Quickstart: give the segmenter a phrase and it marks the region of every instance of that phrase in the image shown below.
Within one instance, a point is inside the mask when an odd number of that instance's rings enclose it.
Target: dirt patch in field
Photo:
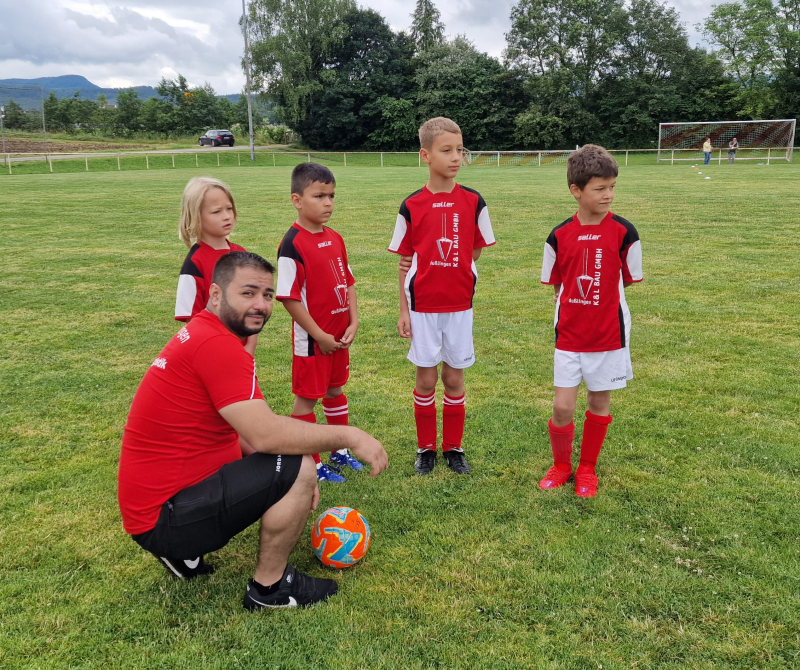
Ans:
[[[6,153],[81,153],[95,151],[109,151],[125,149],[148,149],[149,145],[118,144],[90,142],[47,142],[25,140],[5,140]]]

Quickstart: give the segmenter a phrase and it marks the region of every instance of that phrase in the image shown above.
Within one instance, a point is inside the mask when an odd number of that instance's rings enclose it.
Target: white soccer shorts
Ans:
[[[474,365],[475,359],[472,330],[473,324],[473,309],[449,313],[423,313],[410,311],[411,330],[412,334],[410,350],[407,358],[418,367],[434,367],[443,361],[454,369],[464,369]]]
[[[633,379],[633,373],[629,347],[603,352],[569,352],[556,349],[554,357],[554,387],[570,388],[578,386],[583,379],[588,390],[595,391],[617,390],[626,387],[627,381]]]

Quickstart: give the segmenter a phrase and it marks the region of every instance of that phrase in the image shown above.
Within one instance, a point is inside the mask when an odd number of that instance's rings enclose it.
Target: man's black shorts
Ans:
[[[236,535],[260,519],[270,507],[280,501],[292,487],[299,473],[302,457],[259,454],[251,455],[223,466],[219,471],[197,484],[180,491],[163,505],[157,523],[152,530],[131,537],[144,549],[158,556],[190,560],[223,547]]]

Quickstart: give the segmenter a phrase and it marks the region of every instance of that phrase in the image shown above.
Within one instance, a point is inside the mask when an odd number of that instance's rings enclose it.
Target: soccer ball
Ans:
[[[335,507],[327,510],[318,517],[312,529],[311,538],[312,547],[316,556],[324,565],[335,568],[341,568],[350,567],[359,561],[366,554],[371,542],[370,528],[367,522],[359,512],[351,508],[345,507]]]

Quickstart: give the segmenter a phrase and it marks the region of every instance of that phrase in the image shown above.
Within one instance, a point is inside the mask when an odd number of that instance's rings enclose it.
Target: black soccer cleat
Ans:
[[[299,607],[305,607],[325,600],[338,592],[338,585],[334,580],[311,577],[298,572],[291,564],[288,563],[280,582],[278,590],[266,596],[261,596],[252,578],[248,583],[243,602],[243,607],[250,611],[265,609]]]
[[[418,451],[417,454],[414,466],[416,473],[420,475],[428,475],[434,470],[436,459],[436,450],[425,449],[427,450]]]
[[[215,572],[215,567],[204,562],[203,556],[191,560],[175,559],[158,556],[156,557],[173,577],[184,580],[192,579],[198,576],[212,574]]]
[[[452,449],[443,454],[449,468],[458,475],[471,473],[471,468],[466,461],[463,451]]]

